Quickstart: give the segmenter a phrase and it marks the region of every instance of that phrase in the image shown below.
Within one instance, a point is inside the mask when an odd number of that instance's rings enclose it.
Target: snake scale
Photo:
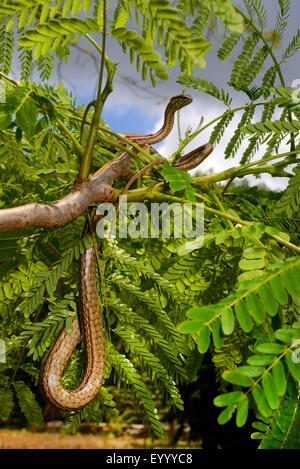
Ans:
[[[66,327],[63,328],[58,338],[43,362],[41,369],[39,382],[43,395],[51,404],[64,411],[71,411],[79,409],[88,404],[97,394],[104,380],[106,356],[105,351],[105,344],[98,293],[96,282],[96,250],[99,246],[93,244],[80,255],[79,264],[79,287],[80,309],[80,320],[73,318],[71,332],[67,332]],[[123,136],[148,149],[152,152],[156,152],[150,145],[160,142],[170,133],[173,127],[175,112],[192,102],[192,97],[185,95],[178,95],[171,98],[165,110],[163,127],[154,134],[122,134]],[[85,371],[80,384],[74,391],[63,388],[61,380],[65,368],[82,334],[85,351]],[[210,154],[213,146],[207,144],[179,158],[173,166],[180,169],[186,170],[194,168]],[[91,211],[94,227],[96,222],[95,211]],[[85,225],[84,234],[89,226]]]

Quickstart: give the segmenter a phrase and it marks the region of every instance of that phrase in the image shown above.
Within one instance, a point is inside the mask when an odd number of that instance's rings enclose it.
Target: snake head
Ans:
[[[169,102],[168,107],[171,106],[174,112],[178,110],[191,103],[193,99],[192,98],[190,95],[185,95],[181,94],[183,95],[176,95],[171,98]]]

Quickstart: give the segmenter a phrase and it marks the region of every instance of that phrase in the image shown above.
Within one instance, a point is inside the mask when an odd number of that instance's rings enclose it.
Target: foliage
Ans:
[[[299,448],[299,365],[296,354],[300,336],[300,297],[299,224],[299,103],[293,89],[285,86],[281,67],[300,47],[298,31],[278,62],[273,49],[288,26],[290,1],[278,0],[278,13],[271,38],[266,37],[267,14],[261,0],[244,0],[244,10],[240,11],[229,1],[178,1],[175,8],[166,0],[116,2],[109,30],[145,80],[149,75],[153,86],[157,79],[168,79],[168,67],[180,64],[181,74],[178,83],[219,100],[226,108],[223,114],[187,133],[180,143],[174,158],[203,130],[211,128],[210,143],[223,145],[223,137],[234,116],[241,116],[224,151],[225,159],[239,155],[241,166],[214,175],[194,176],[175,169],[168,163],[140,179],[135,190],[127,192],[131,202],[138,192],[145,202],[205,203],[204,239],[168,238],[102,239],[98,272],[99,294],[104,319],[107,362],[105,381],[96,398],[83,409],[63,415],[70,429],[75,432],[82,420],[97,422],[115,417],[118,412],[114,388],[120,387],[130,394],[140,415],[156,437],[163,438],[162,422],[157,403],[163,398],[167,406],[181,413],[184,405],[179,388],[195,379],[204,354],[210,358],[221,393],[212,397],[216,407],[223,407],[217,422],[223,426],[234,416],[239,429],[257,413],[252,439],[261,439],[260,448]],[[66,61],[70,52],[69,46],[84,37],[95,47],[94,39],[101,36],[106,20],[103,1],[57,1],[5,0],[0,7],[0,98],[0,208],[7,208],[34,202],[50,203],[67,194],[78,174],[81,162],[80,148],[93,118],[92,106],[76,106],[76,101],[63,85],[51,86],[46,83],[53,71],[53,58]],[[0,294],[1,336],[7,347],[7,362],[0,364],[0,418],[3,423],[11,421],[20,410],[31,426],[41,427],[43,399],[37,387],[40,364],[63,326],[67,328],[78,309],[78,258],[91,242],[91,235],[81,238],[85,219],[84,214],[62,228],[44,230],[32,228],[0,234]],[[233,56],[236,47],[241,44],[241,51],[233,61],[229,87],[247,98],[245,105],[234,108],[231,93],[192,73],[194,69],[206,66],[204,56],[211,45],[202,33],[217,20],[225,24],[226,37],[218,52],[220,62]],[[101,119],[90,171],[95,171],[122,150],[114,132],[105,140],[108,125]],[[263,188],[234,185],[234,179],[250,174],[257,176],[263,173],[290,178],[286,190],[279,194]],[[83,347],[80,343],[63,373],[63,385],[70,390],[79,383],[84,364]],[[13,53],[17,49],[20,66],[20,82],[9,77]],[[35,62],[40,73],[41,83],[29,82]],[[263,142],[267,146],[265,154],[258,162],[251,161]],[[140,169],[144,163],[138,152],[131,157],[135,168]],[[291,150],[278,156],[278,145],[286,140]],[[242,155],[240,147],[247,137],[250,143]],[[117,180],[116,196],[125,184]],[[129,21],[136,23],[136,30],[128,30]],[[228,180],[232,186],[223,187],[219,182]],[[164,57],[155,49],[157,42]]]
[[[162,79],[168,79],[167,67],[174,67],[179,60],[183,72],[191,75],[194,66],[199,67],[205,66],[204,56],[210,48],[210,42],[202,36],[203,28],[200,28],[198,12],[205,10],[207,16],[210,8],[230,29],[241,31],[241,16],[236,13],[229,1],[208,2],[202,6],[197,2],[179,1],[177,9],[172,7],[168,0],[150,0],[146,2],[135,0],[125,1],[119,0],[115,8],[113,18],[110,24],[112,37],[118,41],[124,52],[129,48],[131,64],[136,60],[137,70],[142,72],[142,79],[145,80],[149,70],[152,84],[155,84],[155,77]],[[5,0],[2,4],[0,11],[0,19],[3,29],[3,37],[2,57],[0,61],[4,67],[4,72],[8,73],[10,69],[14,34],[11,29],[16,25],[21,33],[18,38],[18,43],[21,47],[23,58],[26,50],[33,50],[34,59],[48,62],[48,68],[54,52],[58,58],[66,58],[66,52],[69,44],[76,43],[81,36],[101,32],[103,25],[103,1],[69,1],[49,2],[27,0],[13,1]],[[154,48],[155,38],[164,49],[167,61],[161,60],[161,56]],[[135,20],[138,28],[142,28],[139,35],[136,30],[130,30],[126,27],[128,20]],[[193,27],[188,27],[185,21],[186,15],[197,15]],[[75,16],[81,13],[88,14],[92,11],[92,16],[88,16],[83,19]],[[49,70],[46,74],[42,71],[41,78],[49,78]],[[28,62],[22,65],[23,75]]]

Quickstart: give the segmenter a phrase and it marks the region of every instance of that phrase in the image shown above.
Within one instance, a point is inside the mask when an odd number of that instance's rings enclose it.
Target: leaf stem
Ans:
[[[240,167],[233,167],[222,172],[209,176],[197,177],[193,177],[193,183],[197,185],[205,185],[216,182],[229,179],[232,177],[242,177],[248,174],[248,169],[254,166],[258,165],[277,159],[285,157],[291,155],[299,153],[299,150],[295,150],[293,151],[284,153],[277,155],[272,156],[255,161],[244,165]],[[261,167],[262,171],[261,172],[265,171],[266,167]]]
[[[61,129],[69,138],[72,141],[77,152],[81,157],[84,157],[84,146],[83,148],[75,137],[73,133],[68,129],[61,120],[61,119],[56,116],[54,112],[53,115],[53,116],[55,120]]]
[[[106,59],[105,58],[106,34],[106,0],[103,0],[103,26],[102,43],[101,60],[98,84],[97,96],[95,105],[95,109],[92,120],[86,146],[79,173],[79,177],[83,178],[87,177],[90,171],[93,151],[97,140],[98,127],[100,123],[102,109],[105,101],[108,95],[112,90],[112,81],[115,71],[116,66]],[[104,63],[107,68],[107,80],[105,88],[102,93],[102,85],[104,69]],[[89,37],[88,39],[95,45],[95,42]],[[100,52],[99,48],[96,49]]]
[[[271,103],[268,101],[262,101],[264,102],[254,103],[249,103],[245,105],[237,107],[238,108],[232,109],[227,109],[224,113],[217,117],[212,120],[202,127],[197,130],[188,138],[183,140],[180,144],[178,149],[176,153],[180,153],[192,140],[202,132],[215,123],[223,118],[228,115],[233,114],[241,110],[244,110],[250,107],[253,107],[265,105]]]
[[[236,223],[239,223],[246,226],[251,224],[251,222],[246,221],[232,215],[224,211],[217,210],[207,206],[205,206],[205,210],[210,213],[214,215],[220,216],[226,219]],[[194,206],[200,205],[196,202],[192,202],[179,197],[173,196],[163,193],[156,193],[152,191],[150,197],[153,201],[153,199],[158,200],[168,200],[171,202],[188,203]]]
[[[163,188],[163,185],[158,186],[160,187],[154,186],[141,189],[137,189],[128,193],[128,200],[134,200],[134,193],[139,199],[137,200],[144,200],[144,199],[161,201],[163,200],[167,200],[171,202],[188,203],[196,206],[199,204],[196,202],[192,202],[179,197],[169,195],[162,192]],[[253,224],[253,223],[234,216],[230,214],[225,211],[217,210],[205,205],[205,209],[207,212],[217,216],[219,216],[236,224],[240,224],[244,226],[249,226]],[[293,244],[277,235],[272,234],[266,232],[266,236],[267,235],[279,243],[296,252],[300,254],[300,247]]]

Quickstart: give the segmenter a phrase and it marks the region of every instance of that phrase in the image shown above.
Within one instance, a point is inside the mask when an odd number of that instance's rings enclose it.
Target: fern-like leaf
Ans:
[[[145,345],[141,342],[131,333],[121,329],[116,330],[116,332],[124,341],[130,348],[131,351],[135,357],[140,357],[142,362],[146,366],[153,377],[162,383],[170,398],[173,403],[178,409],[183,410],[183,402],[177,389],[174,382],[167,372],[163,367],[157,357],[147,349]]]
[[[299,28],[296,34],[292,39],[285,51],[282,57],[282,62],[284,62],[294,55],[299,51],[300,47],[300,31]]]
[[[291,3],[290,0],[278,0],[278,2],[280,9],[277,15],[276,20],[274,31],[274,39],[280,38],[288,23],[289,14],[290,10]]]
[[[160,351],[159,352],[161,359],[165,361],[167,367],[167,362],[172,363],[173,371],[180,377],[184,376],[181,364],[178,358],[176,351],[171,343],[169,343],[166,339],[147,319],[133,311],[133,310],[126,305],[122,303],[117,299],[113,300],[108,298],[108,303],[116,313],[121,324],[125,325],[132,325],[151,342],[155,345],[155,349]],[[163,359],[164,355],[167,360]]]
[[[0,420],[3,422],[7,421],[9,418],[14,406],[13,396],[13,392],[11,390],[1,389],[0,390]]]
[[[232,83],[238,87],[240,83],[240,78],[242,74],[247,66],[253,54],[255,48],[260,38],[259,33],[255,32],[249,36],[245,41],[244,45],[241,52],[238,56],[234,63],[232,70],[230,79],[230,83]]]
[[[225,371],[222,375],[223,379],[231,384],[240,386],[245,388],[249,388],[248,391],[233,391],[216,397],[214,401],[215,405],[219,407],[226,407],[219,416],[219,422],[223,423],[231,417],[236,409],[236,422],[237,426],[242,426],[247,422],[250,392],[254,400],[258,411],[264,418],[269,420],[273,413],[280,408],[282,397],[286,395],[287,381],[288,383],[289,373],[294,380],[294,385],[298,386],[300,375],[300,364],[295,361],[293,357],[294,341],[298,344],[300,333],[300,323],[294,323],[293,327],[288,329],[278,329],[274,334],[276,341],[258,343],[255,348],[256,354],[250,356],[247,360],[247,365],[243,365],[233,369]],[[284,423],[281,412],[279,412],[278,424],[281,419],[283,424],[282,430],[283,436],[280,435],[281,442],[287,440],[290,428],[295,422],[293,418],[288,417]],[[275,428],[271,438],[277,440]],[[293,406],[293,410],[298,412],[298,406]],[[296,425],[300,424],[295,413]],[[292,436],[296,436],[293,431]]]
[[[241,89],[249,87],[260,71],[269,53],[269,50],[267,46],[263,46],[262,48],[258,50],[253,58],[253,59],[247,68],[243,70],[240,76],[240,81],[238,85]]]
[[[62,300],[57,302],[55,308],[52,308],[47,318],[43,321],[32,324],[23,330],[19,336],[15,339],[15,343],[28,342],[28,356],[32,355],[33,360],[37,360],[43,356],[53,341],[57,336],[62,327],[66,324],[66,321],[70,320],[76,313],[76,305],[73,300],[72,296],[69,296]]]
[[[11,68],[14,43],[14,33],[11,31],[7,31],[5,21],[0,20],[0,68],[3,73],[8,74]]]
[[[37,63],[38,69],[40,73],[40,77],[42,81],[47,80],[51,77],[53,66],[53,60],[54,60],[51,54],[47,53],[39,58]]]
[[[239,41],[241,37],[241,35],[236,33],[237,32],[232,32],[225,40],[222,45],[219,49],[217,53],[219,60],[223,61],[227,59],[230,55],[236,45]]]
[[[287,304],[289,293],[292,297],[296,297],[300,295],[300,289],[295,280],[299,274],[300,264],[300,257],[293,258],[290,262],[284,263],[276,270],[264,275],[262,269],[265,265],[264,252],[257,250],[253,254],[251,249],[251,254],[247,252],[240,262],[240,268],[247,272],[240,276],[240,287],[238,291],[216,304],[193,308],[186,313],[190,319],[184,322],[179,326],[182,333],[199,332],[198,346],[201,353],[205,353],[208,349],[210,342],[211,328],[213,323],[221,321],[222,330],[225,335],[229,335],[234,331],[235,315],[241,328],[247,333],[253,329],[255,323],[259,325],[265,322],[265,316],[266,314],[272,317],[276,315],[279,304],[283,305]],[[275,230],[265,228],[271,233]]]
[[[298,164],[293,170],[295,175],[291,178],[289,180],[288,186],[280,199],[277,203],[275,209],[275,213],[281,213],[285,212],[290,219],[295,216],[299,213],[300,199],[300,167]]]
[[[163,438],[164,434],[161,423],[159,420],[157,411],[151,394],[145,385],[140,375],[132,364],[124,355],[119,353],[113,346],[110,346],[108,356],[112,366],[114,369],[117,377],[129,385],[132,390],[133,394],[135,394],[141,406],[141,410],[144,411],[145,416],[157,438]]]
[[[14,386],[19,405],[23,414],[24,414],[28,422],[32,425],[36,427],[40,427],[44,421],[42,411],[35,398],[34,395],[28,386],[22,381],[15,381]]]
[[[259,431],[252,434],[251,439],[261,439],[259,449],[300,449],[300,443],[298,437],[300,433],[300,404],[299,393],[296,386],[291,383],[289,383],[287,396],[285,395],[277,410],[275,411],[273,416],[268,418],[259,415],[259,421],[257,421],[252,424],[255,429]]]
[[[196,77],[190,77],[185,75],[177,77],[177,82],[185,86],[190,87],[198,91],[203,92],[212,96],[221,101],[229,108],[233,98],[230,98],[229,93],[225,93],[224,89],[219,90],[212,82],[207,82],[207,80],[199,77],[195,78]]]
[[[261,0],[244,0],[244,3],[252,20],[253,21],[256,17],[259,23],[259,25],[262,32],[265,28],[267,24],[267,14],[266,10],[263,5]]]
[[[234,134],[230,140],[225,150],[225,159],[228,159],[230,157],[234,157],[243,140],[243,135],[242,128],[250,122],[254,114],[255,110],[254,106],[249,106],[244,112],[236,130],[235,130]]]
[[[214,128],[211,134],[209,142],[213,145],[215,143],[219,143],[219,142],[224,134],[224,133],[234,116],[234,113],[227,113],[221,118]]]

